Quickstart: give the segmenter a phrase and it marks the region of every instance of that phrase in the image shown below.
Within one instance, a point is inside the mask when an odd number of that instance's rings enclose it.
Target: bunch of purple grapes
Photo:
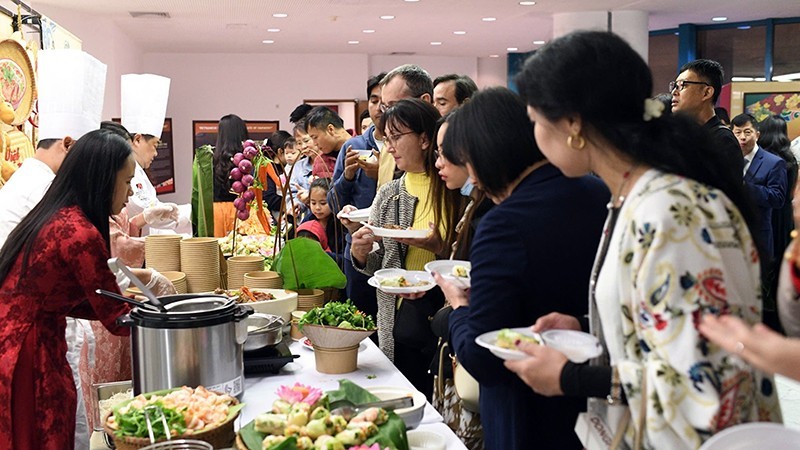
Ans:
[[[255,192],[249,189],[253,185],[254,179],[253,172],[254,168],[253,159],[257,156],[259,152],[252,140],[248,140],[243,143],[243,151],[235,154],[232,159],[234,166],[230,172],[230,177],[233,181],[231,187],[231,189],[240,196],[232,202],[237,210],[237,216],[240,220],[244,221],[248,219],[250,215],[250,203],[255,199]]]

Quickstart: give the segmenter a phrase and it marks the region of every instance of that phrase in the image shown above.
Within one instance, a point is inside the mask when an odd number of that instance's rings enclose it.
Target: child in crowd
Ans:
[[[288,176],[290,172],[292,167],[299,156],[299,150],[295,148],[296,140],[292,137],[285,141],[283,150],[284,166],[284,175]]]
[[[309,237],[319,241],[325,251],[329,253],[337,262],[341,262],[344,245],[344,231],[338,220],[334,218],[327,200],[327,195],[332,183],[330,178],[318,178],[311,183],[309,190],[309,205],[313,218],[305,222],[298,227],[298,237]]]

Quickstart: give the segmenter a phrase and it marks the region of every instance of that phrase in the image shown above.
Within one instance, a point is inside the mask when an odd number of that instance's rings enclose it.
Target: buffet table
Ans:
[[[258,415],[271,409],[273,401],[277,398],[276,391],[280,385],[292,385],[297,382],[319,388],[324,391],[338,389],[338,380],[347,379],[363,387],[378,386],[392,386],[413,388],[411,383],[403,376],[370,339],[365,339],[360,345],[358,359],[358,368],[355,372],[344,374],[323,374],[316,371],[313,351],[305,347],[299,342],[292,341],[287,337],[290,342],[289,347],[293,355],[300,355],[297,359],[283,367],[279,373],[274,375],[247,377],[245,381],[245,391],[242,401],[246,404],[239,419],[240,426],[250,422]],[[425,407],[422,422],[416,429],[436,432],[446,438],[447,450],[466,450],[465,446],[444,422],[442,416],[428,403]],[[102,443],[101,433],[94,433],[91,444],[91,450],[99,450],[108,448]]]
[[[258,415],[271,409],[272,402],[277,398],[276,391],[280,385],[291,385],[297,382],[316,387],[326,391],[338,388],[338,380],[347,379],[363,387],[378,386],[395,386],[412,388],[412,384],[404,377],[370,339],[365,339],[360,345],[358,359],[358,368],[355,372],[344,374],[324,374],[316,371],[313,351],[304,347],[300,342],[292,342],[289,347],[292,353],[301,356],[283,367],[279,374],[262,377],[246,377],[243,401],[246,405],[242,411],[240,424],[246,424]],[[467,448],[444,422],[442,416],[428,403],[425,408],[422,422],[416,429],[436,432],[445,437],[448,450],[459,450]]]

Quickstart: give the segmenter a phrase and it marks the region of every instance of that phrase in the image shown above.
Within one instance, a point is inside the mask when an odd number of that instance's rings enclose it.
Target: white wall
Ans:
[[[401,65],[410,63],[418,65],[427,71],[432,78],[447,74],[454,73],[467,75],[474,79],[477,79],[478,71],[477,58],[471,57],[449,57],[418,55],[405,56],[397,55],[373,55],[370,58],[369,70],[371,75],[389,71]]]
[[[508,64],[506,55],[502,55],[497,58],[484,57],[479,58],[477,63],[478,75],[475,80],[479,88],[483,88],[495,86],[507,87],[507,68]]]

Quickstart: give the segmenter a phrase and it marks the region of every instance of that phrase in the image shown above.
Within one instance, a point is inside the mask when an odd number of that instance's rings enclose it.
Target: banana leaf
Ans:
[[[346,286],[346,277],[336,263],[322,248],[318,242],[307,238],[296,238],[288,241],[276,258],[271,269],[279,273],[283,281],[283,288],[288,290],[333,288],[342,289]]]
[[[387,422],[379,426],[379,432],[363,443],[368,446],[377,442],[382,449],[387,448],[394,450],[408,450],[405,422],[393,412],[389,412]],[[339,380],[339,389],[327,392],[331,405],[331,410],[345,403],[356,405],[381,400],[359,386],[347,380]],[[239,435],[249,450],[261,450],[262,441],[267,435],[254,430],[255,421],[251,421],[239,430]],[[268,450],[297,450],[295,439],[288,439],[280,444],[272,447]]]

